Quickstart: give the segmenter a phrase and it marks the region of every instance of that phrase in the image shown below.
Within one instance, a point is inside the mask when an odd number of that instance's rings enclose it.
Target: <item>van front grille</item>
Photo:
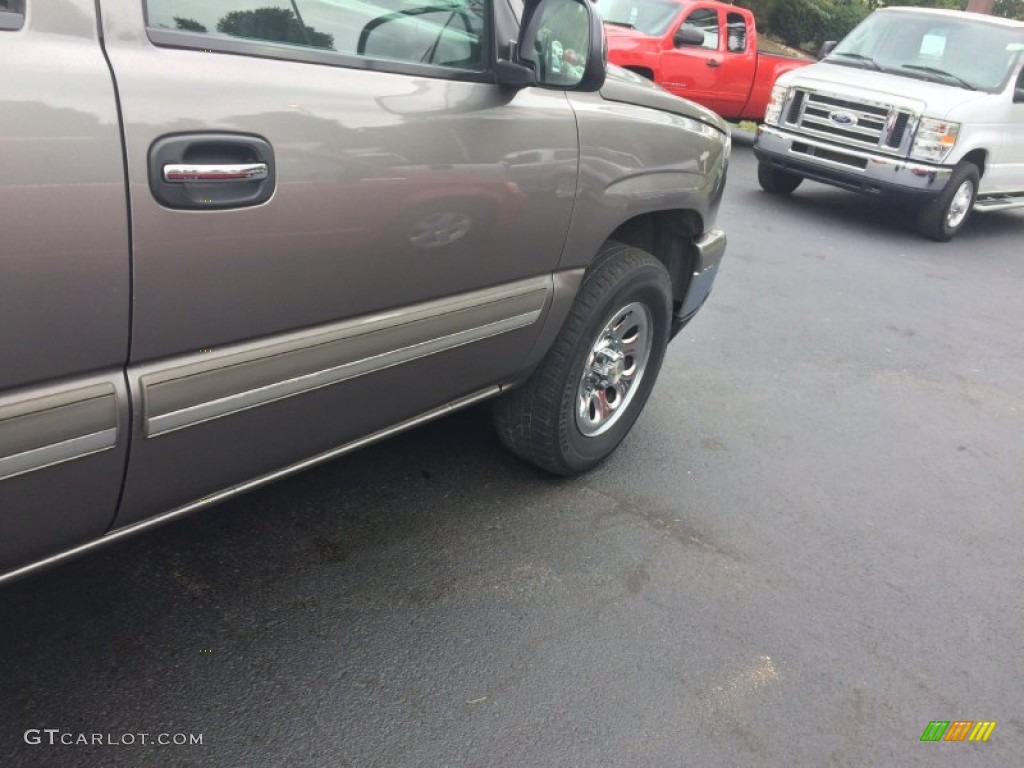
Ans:
[[[831,140],[842,145],[864,149],[879,150],[887,153],[902,154],[909,148],[904,146],[914,114],[906,110],[901,110],[892,105],[866,101],[856,101],[834,95],[798,88],[793,95],[786,113],[786,123],[796,127],[808,135]]]

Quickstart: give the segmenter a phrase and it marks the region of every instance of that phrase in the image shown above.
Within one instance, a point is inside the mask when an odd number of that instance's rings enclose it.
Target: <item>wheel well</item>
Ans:
[[[638,66],[625,66],[623,68],[650,80],[654,81],[655,77],[652,69]]]
[[[697,257],[693,241],[703,230],[703,222],[699,214],[692,211],[664,211],[640,215],[622,224],[612,234],[609,239],[639,248],[651,254],[664,264],[671,278],[676,309],[682,304],[692,279]]]
[[[963,161],[970,162],[978,167],[980,176],[984,176],[986,168],[987,151],[983,149],[975,149],[968,153],[963,159]]]

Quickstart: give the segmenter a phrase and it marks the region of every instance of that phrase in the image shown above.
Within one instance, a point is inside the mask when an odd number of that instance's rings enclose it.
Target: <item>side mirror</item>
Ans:
[[[1013,101],[1015,103],[1024,103],[1024,87],[1020,86],[1015,87]]]
[[[606,62],[607,48],[603,24],[588,0],[528,0],[524,9],[520,37],[516,48],[515,61],[498,62],[497,73],[500,84],[520,87],[531,83],[552,89],[582,91],[598,91],[604,83],[607,69]],[[523,73],[514,71],[517,64],[532,74],[524,79]]]
[[[673,38],[673,43],[675,47],[691,46],[703,46],[705,41],[705,33],[701,30],[695,27],[688,25],[683,25],[675,34]]]
[[[838,41],[833,40],[831,41],[825,41],[820,48],[817,54],[817,60],[821,61],[827,56],[836,48]]]

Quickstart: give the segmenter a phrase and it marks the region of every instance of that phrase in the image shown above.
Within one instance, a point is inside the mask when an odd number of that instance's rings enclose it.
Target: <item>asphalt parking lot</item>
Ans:
[[[721,219],[731,241],[716,289],[701,315],[673,343],[655,393],[635,430],[607,466],[577,480],[550,479],[504,453],[490,432],[485,409],[469,411],[0,590],[0,766],[1024,766],[1024,247],[1024,213],[978,215],[957,240],[941,246],[917,237],[899,210],[808,182],[789,200],[760,193],[750,148],[737,145]],[[202,745],[57,745],[25,743],[30,728],[73,734],[201,735]],[[987,743],[921,743],[921,734],[932,720],[997,721]]]

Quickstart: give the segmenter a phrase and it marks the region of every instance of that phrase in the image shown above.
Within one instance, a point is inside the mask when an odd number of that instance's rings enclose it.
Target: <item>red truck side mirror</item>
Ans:
[[[705,39],[705,35],[703,31],[692,26],[684,25],[674,34],[673,43],[676,47],[689,46],[703,46]]]

